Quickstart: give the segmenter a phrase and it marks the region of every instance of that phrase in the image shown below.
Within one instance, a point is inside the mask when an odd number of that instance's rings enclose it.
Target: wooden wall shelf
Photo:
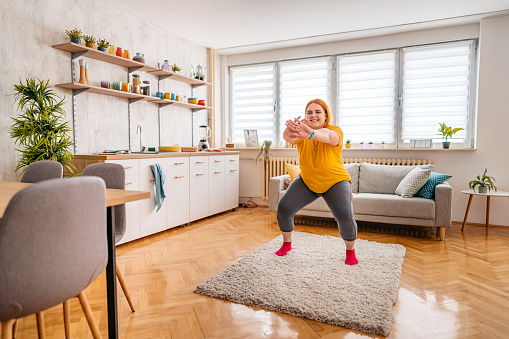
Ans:
[[[148,71],[148,73],[159,76],[162,80],[163,79],[170,77],[171,80],[182,82],[193,85],[193,87],[202,86],[202,85],[209,86],[214,86],[214,84],[204,81],[193,78],[188,77],[181,74],[170,71],[159,69],[151,71]]]
[[[169,105],[173,105],[173,106],[189,108],[193,109],[194,111],[199,110],[205,109],[214,110],[214,108],[206,106],[199,105],[182,102],[171,100],[154,98],[157,100],[151,102],[160,104],[165,105],[163,104]]]
[[[57,84],[54,86],[61,88],[76,90],[83,90],[89,93],[92,93],[105,95],[124,98],[131,99],[138,99],[146,101],[154,101],[158,99],[158,98],[146,96],[144,95],[117,90],[109,89],[97,86],[86,85],[79,83],[72,83]]]
[[[53,48],[72,53],[80,53],[85,52],[82,55],[93,59],[129,68],[140,68],[136,70],[145,72],[159,70],[155,67],[151,66],[135,61],[114,55],[94,49],[81,45],[76,44],[71,42],[65,43],[52,46]]]

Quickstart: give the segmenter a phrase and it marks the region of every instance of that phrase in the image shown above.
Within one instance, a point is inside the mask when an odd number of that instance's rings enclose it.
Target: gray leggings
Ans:
[[[351,183],[347,181],[342,181],[337,183],[324,193],[315,193],[308,188],[299,175],[289,187],[279,202],[277,213],[277,219],[281,232],[291,232],[294,228],[294,216],[300,209],[309,204],[318,198],[322,196],[330,209],[338,225],[340,234],[344,241],[355,241],[357,234],[357,225],[354,218],[351,191]]]

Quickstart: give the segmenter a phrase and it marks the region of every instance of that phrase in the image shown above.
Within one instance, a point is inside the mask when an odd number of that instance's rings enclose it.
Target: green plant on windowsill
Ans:
[[[345,144],[345,148],[351,148],[351,140],[346,140]]]
[[[475,180],[470,181],[469,184],[469,188],[475,190],[476,187],[479,186],[478,191],[480,193],[487,193],[487,192],[492,190],[493,189],[497,192],[497,188],[494,183],[495,183],[495,179],[491,176],[487,176],[487,168],[485,168],[485,170],[481,177],[481,175],[477,175]]]
[[[438,130],[439,133],[436,135],[442,135],[442,138],[445,138],[445,142],[442,143],[444,149],[449,149],[451,143],[447,141],[448,138],[452,138],[453,135],[459,131],[464,129],[460,127],[458,128],[454,128],[447,126],[444,121],[443,123],[438,123],[440,124],[440,128]]]
[[[263,152],[263,156],[264,164],[269,161],[268,160],[270,153],[270,148],[272,144],[272,141],[268,140],[265,140],[262,145],[259,153],[255,161],[257,165],[257,161],[260,156]]]
[[[70,149],[74,144],[71,139],[69,124],[65,118],[65,112],[62,107],[65,99],[60,99],[48,84],[50,80],[44,81],[30,77],[24,83],[20,80],[20,84],[14,85],[15,93],[15,99],[18,105],[18,109],[22,111],[17,117],[12,118],[13,123],[9,130],[10,135],[20,147],[16,150],[22,153],[15,170],[23,169],[23,173],[28,165],[36,161],[45,160],[53,160],[59,162],[72,173],[76,169],[70,161],[74,156]]]

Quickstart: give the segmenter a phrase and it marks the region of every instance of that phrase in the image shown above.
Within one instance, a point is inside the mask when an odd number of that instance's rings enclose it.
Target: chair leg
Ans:
[[[126,285],[123,277],[119,269],[118,264],[116,266],[116,274],[120,283],[122,289],[125,295],[132,312],[135,312],[135,310]]]
[[[78,297],[88,322],[94,338],[97,339],[102,339],[102,337],[96,324],[89,304],[87,299],[83,291],[79,293]]]
[[[68,300],[63,303],[63,309],[64,323],[65,337],[66,339],[70,339],[71,338],[70,333],[70,301]]]
[[[37,323],[38,333],[39,339],[45,339],[44,322],[44,317],[42,312],[38,312],[40,313],[36,313],[36,317]]]
[[[14,324],[16,321],[16,319],[12,319],[2,322],[2,338],[5,339],[11,339],[13,335],[13,328]]]

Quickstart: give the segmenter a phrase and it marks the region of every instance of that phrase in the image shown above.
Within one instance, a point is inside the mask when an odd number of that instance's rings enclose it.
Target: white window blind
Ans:
[[[323,100],[330,106],[330,82],[331,69],[329,56],[320,58],[316,58],[282,62],[279,63],[279,84],[280,88],[279,95],[279,127],[280,145],[283,145],[284,141],[282,135],[286,127],[285,120],[296,118],[298,116],[305,117],[305,105],[311,100],[319,98]]]
[[[377,142],[394,143],[396,134],[397,82],[396,51],[386,51],[382,52],[356,55],[339,56],[337,60],[338,78],[338,125],[342,128],[345,140],[350,140],[354,143],[365,142]]]
[[[275,91],[275,64],[271,64],[257,65],[245,67],[234,67],[230,69],[231,93],[232,135],[233,143],[240,144],[245,144],[244,133],[244,129],[257,130],[260,145],[264,140],[273,140]]]
[[[407,48],[403,48],[402,125],[402,140],[408,143],[410,138],[433,138],[435,143],[443,140],[437,135],[440,122],[445,122],[448,126],[461,127],[466,129],[455,134],[450,142],[465,142],[470,105],[471,60],[472,56],[472,41]]]

